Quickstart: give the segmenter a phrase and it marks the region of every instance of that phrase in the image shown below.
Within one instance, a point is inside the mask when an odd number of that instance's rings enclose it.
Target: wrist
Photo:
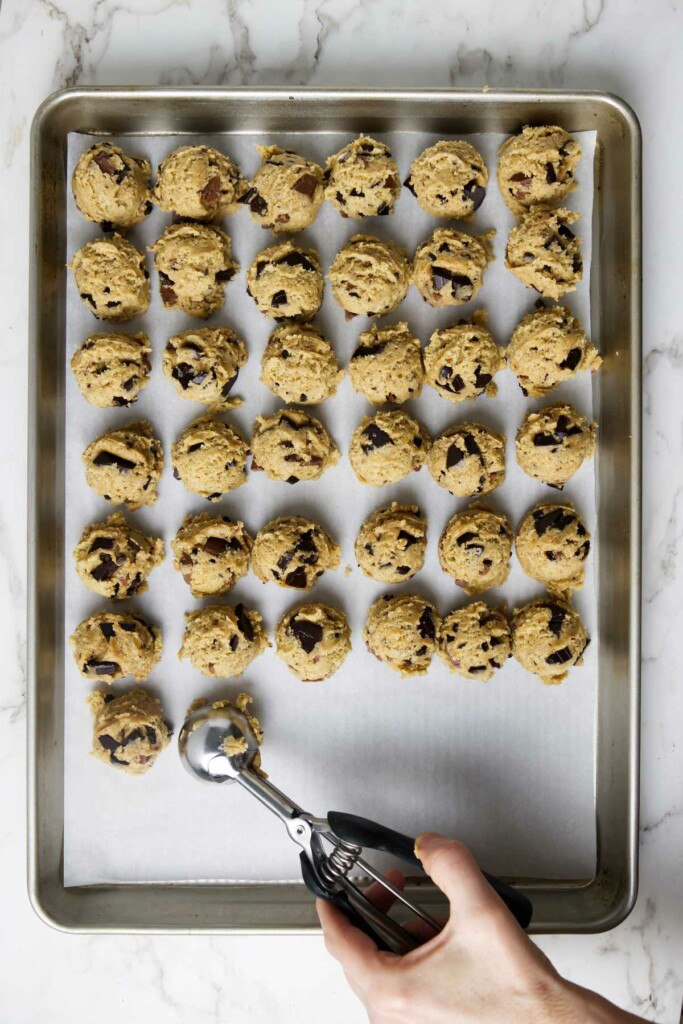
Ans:
[[[565,981],[567,1002],[568,1016],[560,1018],[563,1024],[631,1024],[642,1023],[643,1019],[620,1009],[603,997],[578,985]]]

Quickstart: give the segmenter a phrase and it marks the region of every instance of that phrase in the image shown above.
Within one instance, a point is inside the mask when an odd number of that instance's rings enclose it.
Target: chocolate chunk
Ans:
[[[254,631],[250,620],[247,615],[243,605],[240,603],[235,606],[235,612],[238,628],[248,642],[252,642],[254,639]]]
[[[160,288],[160,293],[162,300],[165,305],[174,305],[177,301],[177,296],[174,290],[170,287],[162,284]]]
[[[109,301],[105,304],[107,308],[116,308],[120,306],[122,302],[118,301]]]
[[[190,445],[187,449],[187,453],[193,453],[203,448],[204,446],[203,442],[198,442]]]
[[[446,455],[446,468],[449,469],[459,464],[465,457],[464,453],[460,450],[455,442],[449,446]]]
[[[532,183],[532,178],[528,176],[523,172],[516,172],[515,174],[511,175],[509,180],[524,186],[525,187]]]
[[[207,539],[203,546],[205,552],[212,557],[217,557],[225,553],[230,547],[228,540],[221,538],[212,536]]]
[[[410,176],[404,180],[403,185],[416,197],[416,193]]]
[[[172,377],[179,382],[183,390],[187,389],[191,383],[201,383],[196,380],[196,369],[186,362],[182,362],[173,367],[172,373]],[[206,374],[200,374],[201,380],[205,379]]]
[[[91,293],[79,293],[82,300],[86,301],[94,308],[96,307],[96,303]]]
[[[562,626],[566,617],[566,611],[559,606],[549,601],[546,605],[551,614],[548,627],[552,633],[559,638]]]
[[[144,739],[145,737],[141,729],[137,728],[126,735],[120,745],[125,748],[130,744],[138,740]]]
[[[382,203],[377,210],[377,216],[383,216],[391,214],[391,207],[386,203]]]
[[[425,608],[420,617],[417,628],[420,636],[424,639],[435,640],[436,632],[435,624],[432,612],[430,608]]]
[[[462,546],[474,539],[478,536],[475,532],[467,531],[460,535],[456,540],[457,546]]]
[[[545,432],[541,432],[533,436],[533,444],[538,447],[554,446],[559,444],[560,440],[553,435]]]
[[[220,283],[226,283],[230,281],[235,275],[235,268],[229,268],[218,271],[215,276],[215,280]]]
[[[318,179],[312,174],[306,173],[293,184],[292,189],[303,195],[306,196],[312,201],[318,186]]]
[[[112,233],[114,229],[113,223],[109,221],[101,221],[100,224],[101,230],[105,233]]]
[[[237,635],[233,635],[230,639],[229,643],[230,651],[235,652],[239,645],[239,639]]]
[[[130,632],[136,632],[138,626],[138,622],[120,622],[119,626],[123,631]]]
[[[285,265],[294,267],[298,266],[307,271],[314,271],[316,268],[309,258],[303,253],[299,251],[295,251],[287,254],[285,256],[278,260],[276,265]]]
[[[488,386],[492,379],[492,375],[488,373],[482,373],[478,364],[475,369],[475,373],[474,378],[476,387],[482,390]]]
[[[93,161],[95,162],[102,172],[110,176],[117,176],[118,170],[111,161],[109,156],[106,152],[100,151],[93,156]]]
[[[238,378],[238,373],[235,373],[223,386],[221,390],[221,397],[227,397]]]
[[[101,745],[106,749],[110,751],[114,751],[121,745],[118,740],[108,734],[104,734],[97,737]]]
[[[415,435],[413,439],[413,444],[416,448],[420,449],[423,445],[423,440],[421,436],[417,435]]]
[[[564,647],[550,654],[545,660],[548,665],[561,665],[573,660],[573,656],[569,647]]]
[[[296,542],[295,549],[298,552],[318,552],[318,548],[313,535],[313,530],[309,529],[302,534]]]
[[[105,550],[110,550],[114,547],[114,542],[113,538],[103,537],[97,537],[90,546],[89,553],[102,549]]]
[[[285,582],[287,586],[300,589],[306,589],[308,582],[305,568],[302,565],[285,575]]]
[[[431,268],[432,278],[432,285],[435,290],[440,290],[448,284],[453,278],[453,272],[446,268],[439,267],[434,264]]]
[[[359,359],[369,357],[380,354],[386,349],[386,342],[379,342],[375,344],[367,346],[359,346],[353,354],[352,359]]]
[[[581,560],[585,560],[587,558],[590,551],[590,541],[586,540],[577,550],[577,555]]]
[[[146,728],[146,732],[148,741],[152,744],[156,744],[157,740],[157,734],[155,729],[147,724]]]
[[[220,199],[221,193],[221,182],[219,174],[211,177],[200,193],[200,198],[203,205],[208,207],[215,203]]]
[[[570,426],[570,422],[567,416],[563,414],[558,417],[555,431],[558,437],[562,440],[569,437],[579,435],[583,433],[582,428],[577,424]]]
[[[374,143],[369,143],[363,142],[365,143],[361,143],[359,149],[364,152],[373,153],[375,149]]]
[[[153,203],[149,201],[146,201],[144,208],[144,212],[145,216],[149,215],[152,212],[153,208]]]
[[[100,467],[114,466],[120,472],[125,473],[135,468],[136,463],[114,453],[106,451],[101,451],[93,460],[94,465]]]
[[[393,175],[389,175],[384,182],[385,186],[393,191],[399,188],[398,182]]]
[[[566,513],[562,507],[556,507],[545,513],[538,509],[533,512],[534,526],[538,536],[542,536],[549,528],[553,527],[559,530],[563,530],[573,522],[576,518],[574,515]]]
[[[463,438],[467,452],[472,455],[481,456],[481,451],[474,437],[470,434],[464,434]]]
[[[440,380],[437,380],[437,385],[442,388],[456,394],[463,390],[465,386],[463,378],[458,374],[454,374],[451,367],[446,366],[441,368],[439,375]]]
[[[212,501],[217,500],[222,496],[222,492],[213,492],[213,493],[207,496],[207,500]]]
[[[486,189],[476,183],[476,181],[472,180],[465,185],[463,190],[466,198],[473,203],[473,211],[476,211],[482,204],[486,195]]]
[[[118,570],[118,566],[116,562],[107,555],[103,555],[100,562],[90,573],[92,578],[99,582],[107,581],[113,578]],[[113,634],[113,626],[112,628],[112,636]]]
[[[396,569],[397,574],[402,575],[406,575],[410,573],[410,567],[406,566],[398,566]]]
[[[279,307],[287,304],[287,293],[283,290],[278,290],[271,298],[271,303],[274,308],[279,308]]]
[[[106,703],[104,704],[109,703],[116,698],[114,694],[106,694],[103,698],[103,702]]]
[[[363,431],[363,436],[367,438],[367,443],[362,443],[361,448],[365,454],[382,447],[393,444],[393,442],[389,434],[372,422]]]
[[[562,221],[558,227],[557,231],[560,236],[569,240],[573,239],[575,237],[572,231]]]
[[[407,548],[418,542],[418,538],[406,531],[402,529],[398,532],[397,539],[403,541],[405,548]]]
[[[556,183],[557,179],[556,173],[553,165],[551,162],[547,162],[545,166],[546,168],[546,181],[548,184],[552,184]]]
[[[580,348],[572,348],[569,352],[564,360],[559,364],[561,369],[568,369],[571,371],[575,370],[580,363],[582,354]]]
[[[285,482],[292,485],[298,482],[299,482],[299,478],[294,475],[292,475],[287,478]]]
[[[290,622],[289,630],[293,633],[302,649],[308,654],[312,652],[315,646],[320,643],[323,637],[323,628],[320,624],[301,619],[293,618]]]
[[[114,676],[119,672],[120,668],[119,664],[111,661],[101,661],[91,660],[84,665],[84,673],[93,673],[98,676],[101,675]]]
[[[255,188],[249,189],[250,198],[248,202],[251,212],[259,216],[264,216],[268,210],[268,204],[258,192]]]
[[[487,665],[477,665],[471,666],[468,670],[469,674],[477,674],[486,671]]]
[[[111,639],[115,634],[115,628],[113,623],[107,622],[106,621],[99,624],[99,627],[103,635],[107,639]]]

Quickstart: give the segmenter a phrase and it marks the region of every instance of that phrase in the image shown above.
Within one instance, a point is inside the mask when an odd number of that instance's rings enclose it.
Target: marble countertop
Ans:
[[[683,763],[679,752],[683,696],[672,643],[683,627],[683,578],[679,557],[683,528],[683,332],[677,316],[681,262],[669,256],[683,231],[679,176],[683,147],[676,110],[683,99],[683,17],[678,0],[568,0],[563,4],[524,0],[511,4],[485,0],[297,0],[53,0],[4,0],[0,12],[0,164],[4,189],[0,212],[0,294],[4,327],[0,356],[0,427],[4,436],[0,493],[0,646],[4,676],[0,696],[0,889],[4,920],[0,935],[0,1019],[14,1024],[49,1019],[53,1024],[94,1019],[103,1024],[131,1017],[167,1024],[245,1019],[266,1024],[361,1022],[365,1017],[318,937],[207,937],[67,936],[48,929],[32,914],[25,891],[25,529],[27,313],[29,130],[34,111],[44,97],[63,86],[98,84],[325,85],[591,88],[613,91],[631,103],[642,122],[644,147],[644,518],[642,780],[640,896],[627,922],[610,933],[589,937],[550,936],[538,941],[562,973],[646,1017],[667,1024],[678,1022],[683,994]]]

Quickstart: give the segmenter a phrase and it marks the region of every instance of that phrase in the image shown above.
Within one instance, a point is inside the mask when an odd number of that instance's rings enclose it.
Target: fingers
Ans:
[[[341,965],[347,975],[354,978],[362,988],[367,983],[371,974],[378,967],[380,955],[376,945],[369,937],[352,925],[341,911],[325,900],[316,899],[316,907],[322,928],[325,944],[328,951]]]
[[[365,890],[364,895],[383,912],[386,913],[394,904],[397,898],[379,882],[375,881]],[[402,873],[396,869],[389,869],[384,873],[387,880],[396,888],[403,890],[404,884],[404,879]]]
[[[425,870],[437,885],[448,897],[452,908],[463,914],[498,906],[500,901],[482,874],[474,858],[467,848],[455,840],[446,839],[433,833],[422,833],[416,840],[415,851]]]

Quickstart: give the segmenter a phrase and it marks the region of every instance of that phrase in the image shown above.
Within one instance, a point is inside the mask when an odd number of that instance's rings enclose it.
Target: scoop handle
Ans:
[[[317,897],[325,900],[340,910],[354,926],[370,937],[381,951],[387,952],[392,951],[385,941],[371,926],[366,920],[351,904],[345,892],[334,894],[321,886],[318,881],[306,854],[301,851],[300,862],[303,880],[308,889]]]

